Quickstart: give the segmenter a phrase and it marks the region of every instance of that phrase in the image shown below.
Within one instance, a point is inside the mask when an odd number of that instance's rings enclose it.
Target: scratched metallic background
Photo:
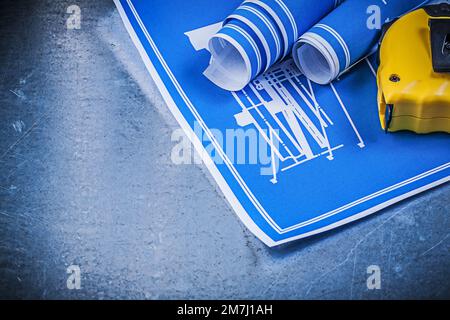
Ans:
[[[177,127],[130,41],[112,2],[108,0],[36,1],[10,1],[0,1],[0,298],[95,298],[325,298],[329,299],[450,298],[450,185],[444,186],[404,202],[361,221],[319,236],[274,249],[268,249],[248,232],[234,214],[202,165],[178,166],[171,164],[172,133]],[[81,30],[66,30],[67,6],[78,4],[82,11]],[[366,269],[370,265],[379,265],[382,273],[382,290],[368,290]],[[66,268],[73,264],[79,265],[82,273],[80,290],[68,290]]]

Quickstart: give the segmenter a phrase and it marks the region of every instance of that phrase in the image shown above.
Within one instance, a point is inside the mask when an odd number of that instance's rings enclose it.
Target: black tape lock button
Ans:
[[[430,19],[429,23],[430,25],[431,46],[432,52],[433,68],[435,72],[440,73],[450,73],[450,19]]]

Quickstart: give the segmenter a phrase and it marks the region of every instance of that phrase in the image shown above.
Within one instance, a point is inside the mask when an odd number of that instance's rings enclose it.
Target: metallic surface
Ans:
[[[59,1],[9,1],[0,2],[0,298],[78,299],[147,298],[324,298],[361,299],[416,298],[450,298],[450,186],[446,185],[404,202],[361,221],[322,235],[274,249],[268,249],[245,229],[234,214],[202,165],[176,165],[171,162],[172,134],[177,128],[130,40],[111,1]],[[81,8],[81,29],[67,30],[67,8],[73,3]],[[70,290],[67,286],[67,267],[78,264],[81,271],[81,290]],[[369,290],[367,268],[375,264],[381,269],[381,290]]]

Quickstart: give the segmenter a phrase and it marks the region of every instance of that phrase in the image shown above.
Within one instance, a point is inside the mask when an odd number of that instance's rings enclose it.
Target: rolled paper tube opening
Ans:
[[[294,61],[299,69],[307,78],[316,83],[323,85],[328,84],[338,77],[340,68],[338,58],[332,47],[327,42],[322,39],[311,34],[305,34],[296,44],[294,47],[293,52]]]
[[[252,71],[249,59],[242,47],[234,40],[226,35],[222,34],[218,34],[209,41],[209,47],[211,54],[210,64],[203,74],[216,85],[228,91],[238,91],[242,89],[251,81]]]

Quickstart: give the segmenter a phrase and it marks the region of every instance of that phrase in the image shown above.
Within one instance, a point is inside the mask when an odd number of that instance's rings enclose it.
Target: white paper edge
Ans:
[[[338,57],[332,46],[323,38],[315,33],[307,32],[294,44],[292,55],[294,59],[295,64],[304,75],[310,80],[316,83],[323,85],[329,84],[339,76],[340,64]],[[299,48],[304,45],[309,45],[315,48],[323,57],[327,62],[330,68],[330,72],[327,81],[318,81],[317,76],[305,73],[304,69],[301,65],[300,59],[297,53]],[[303,63],[308,64],[314,66],[315,61],[303,61]]]
[[[217,86],[225,90],[230,91],[237,91],[241,90],[250,83],[252,74],[252,68],[250,60],[246,52],[242,47],[236,40],[229,36],[221,33],[217,33],[214,37],[210,39],[209,44],[209,50],[211,54],[211,58],[208,67],[204,70],[203,75],[209,80]],[[241,82],[235,81],[223,81],[223,78],[215,76],[214,75],[217,69],[226,69],[226,66],[219,64],[214,57],[218,56],[214,50],[211,42],[214,39],[218,39],[218,38],[226,40],[230,44],[238,51],[245,64],[246,73],[245,77],[240,77],[245,80]],[[256,52],[257,56],[260,52]]]
[[[322,228],[300,235],[277,241],[274,241],[257,226],[242,206],[237,198],[215,165],[210,158],[206,156],[207,153],[202,144],[179,110],[146,53],[129,20],[119,0],[113,0],[118,10],[123,22],[147,69],[150,73],[162,95],[169,109],[179,124],[186,133],[200,156],[226,198],[237,215],[246,227],[258,238],[265,244],[270,247],[274,247],[279,245],[308,237],[331,230],[354,221],[358,220],[374,213],[403,200],[450,181],[450,176],[444,178],[409,192],[357,214]]]
[[[265,244],[270,247],[276,246],[278,244],[265,234],[253,221],[242,206],[237,198],[217,168],[213,161],[207,156],[207,152],[195,133],[185,119],[172,98],[147,54],[133,28],[119,0],[113,0],[116,6],[125,26],[147,69],[151,75],[162,95],[169,109],[194,146],[197,152],[210,172],[226,198],[239,218],[250,231]]]

